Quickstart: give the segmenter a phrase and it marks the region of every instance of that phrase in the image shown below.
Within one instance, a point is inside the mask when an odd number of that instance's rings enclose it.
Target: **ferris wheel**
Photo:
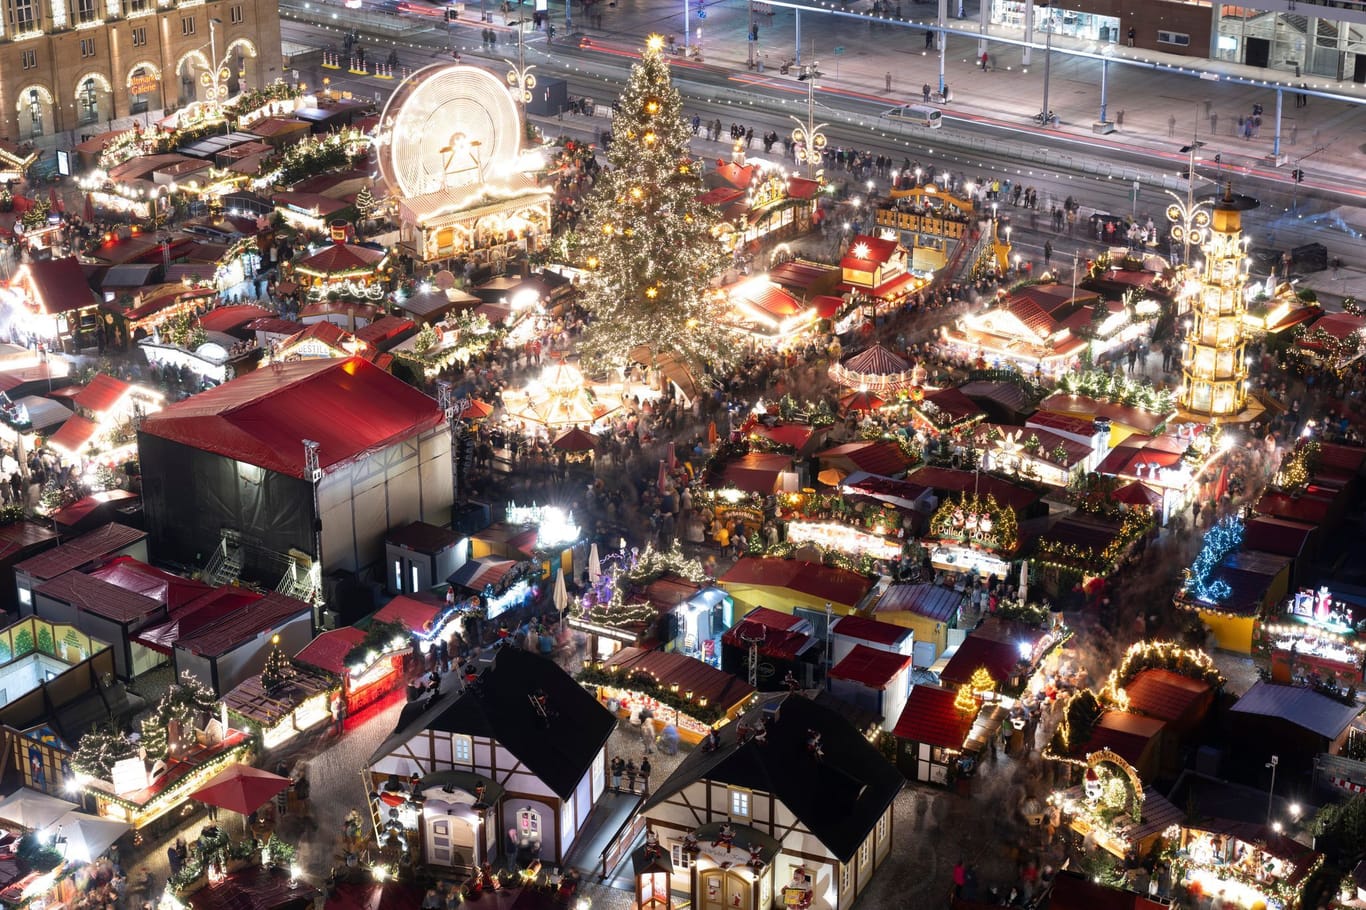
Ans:
[[[502,171],[521,154],[521,125],[515,101],[506,84],[489,72],[474,66],[452,63],[431,65],[414,72],[393,92],[382,113],[377,142],[380,171],[391,192],[409,198],[487,182],[494,171]]]

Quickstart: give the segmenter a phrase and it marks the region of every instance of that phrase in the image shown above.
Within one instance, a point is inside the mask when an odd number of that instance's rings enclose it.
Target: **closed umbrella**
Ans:
[[[588,561],[588,574],[591,583],[596,583],[601,574],[601,566],[599,550],[597,542],[591,544]]]
[[[662,496],[665,492],[668,482],[668,473],[666,463],[664,459],[660,459],[657,481],[657,488]]]
[[[709,422],[707,429],[707,442],[709,447],[713,446],[716,444],[718,437],[718,432],[715,420]]]
[[[555,581],[553,591],[553,599],[557,612],[563,613],[568,603],[568,594],[563,569],[555,572]]]
[[[1029,575],[1029,568],[1027,560],[1021,560],[1021,567],[1019,589],[1019,601],[1022,605],[1027,602],[1027,598]]]
[[[667,454],[666,458],[670,471],[676,469],[678,464],[676,452],[676,445],[674,441],[669,441],[667,448]]]
[[[83,217],[86,222],[93,222],[95,219],[95,213],[91,194],[87,192],[84,196],[84,202]]]

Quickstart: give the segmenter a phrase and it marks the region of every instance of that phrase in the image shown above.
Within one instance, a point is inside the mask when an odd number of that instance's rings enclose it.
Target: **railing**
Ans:
[[[644,829],[646,821],[640,809],[644,801],[644,794],[636,795],[636,805],[609,842],[600,855],[600,864],[599,881],[605,881],[609,875],[625,857],[631,846]]]

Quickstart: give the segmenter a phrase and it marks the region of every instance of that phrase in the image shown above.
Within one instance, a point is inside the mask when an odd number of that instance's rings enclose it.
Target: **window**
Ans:
[[[1163,30],[1159,30],[1157,37],[1158,43],[1168,44],[1187,48],[1190,44],[1190,35],[1186,33],[1181,33]]]
[[[850,878],[851,864],[842,864],[840,870],[840,892],[847,892],[850,887]]]
[[[750,809],[751,791],[735,788],[730,788],[730,814],[735,817],[750,818]]]
[[[124,9],[125,15],[130,15],[145,12],[148,8],[148,0],[124,0]]]
[[[681,841],[673,841],[670,848],[671,856],[675,870],[686,870],[690,867],[691,859],[691,855],[684,849]]]
[[[131,38],[132,46],[137,47],[145,46],[147,43],[147,35],[145,27],[135,27],[131,29]]]
[[[33,69],[37,67],[37,59],[36,50],[31,49],[22,51],[21,60],[22,69]]]
[[[872,845],[871,838],[865,840],[861,846],[859,852],[859,860],[860,868],[865,870],[871,865]]]
[[[182,36],[191,36],[196,34],[195,21],[195,17],[191,16],[182,18]]]
[[[239,24],[243,22],[243,14],[241,4],[237,5],[233,5],[229,10],[229,19],[232,24]]]
[[[91,38],[84,38],[80,40],[80,51],[82,59],[95,56],[96,52],[95,39]]]
[[[467,764],[473,764],[472,747],[472,740],[470,736],[466,735],[454,735],[452,741],[452,747],[453,761],[458,763]]]
[[[95,0],[77,0],[77,17],[79,23],[89,23],[97,20],[97,13]]]
[[[882,841],[886,839],[888,831],[888,823],[889,817],[888,813],[884,813],[878,820],[876,828],[876,836],[878,841]]]
[[[36,31],[36,10],[33,0],[13,0],[14,21],[16,31],[21,34]]]

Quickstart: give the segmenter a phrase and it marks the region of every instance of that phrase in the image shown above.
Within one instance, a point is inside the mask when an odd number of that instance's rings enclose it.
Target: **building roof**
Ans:
[[[1166,725],[1166,720],[1113,710],[1103,712],[1086,739],[1073,745],[1072,754],[1079,756],[1106,749],[1112,750],[1132,766],[1140,767],[1149,743]]]
[[[73,540],[23,561],[16,566],[16,571],[24,573],[37,580],[50,579],[69,571],[103,559],[147,537],[146,532],[115,523],[110,523],[87,533]]]
[[[0,525],[0,561],[7,561],[31,549],[45,547],[50,543],[55,542],[58,536],[54,530],[30,520],[20,520],[6,525]]]
[[[189,635],[182,635],[176,639],[174,648],[208,658],[220,657],[264,633],[275,629],[287,621],[301,614],[311,615],[313,608],[310,604],[276,592],[269,592],[246,608],[235,610],[202,625]]]
[[[847,373],[870,375],[894,375],[910,371],[911,365],[903,358],[876,341],[868,347],[845,358],[840,364]]]
[[[925,485],[937,490],[960,493],[975,490],[983,495],[990,494],[1002,505],[1021,511],[1036,503],[1041,496],[1038,492],[996,477],[971,471],[935,466],[923,466],[910,473],[907,478],[911,482]]]
[[[1336,501],[1340,491],[1329,490],[1322,487],[1316,487],[1299,494],[1294,495],[1281,491],[1269,489],[1260,497],[1253,508],[1256,513],[1316,525],[1327,524],[1336,506]]]
[[[64,422],[58,430],[47,438],[47,445],[75,455],[80,452],[99,432],[99,424],[81,415],[73,415]]]
[[[910,629],[894,624],[850,614],[836,619],[831,627],[831,631],[836,634],[876,644],[891,646],[900,644],[908,638],[914,637]]]
[[[25,264],[35,303],[41,312],[50,315],[72,311],[98,305],[100,299],[88,283],[79,260],[73,256],[57,259],[33,260]]]
[[[419,521],[415,521],[401,527],[389,531],[385,538],[386,543],[423,553],[434,554],[443,551],[456,544],[462,537],[451,529]]]
[[[75,528],[88,519],[95,513],[102,509],[129,505],[131,501],[140,499],[139,495],[130,491],[114,489],[91,494],[49,514],[49,518],[57,525],[70,529]]]
[[[965,599],[965,595],[950,588],[930,583],[894,584],[887,587],[874,608],[874,614],[888,612],[911,612],[936,622],[948,622],[956,616]]]
[[[77,407],[93,413],[104,413],[113,408],[132,388],[131,384],[108,374],[98,373],[72,400]]]
[[[241,327],[254,320],[274,317],[270,311],[255,305],[239,305],[219,306],[202,315],[199,320],[201,326],[206,331],[228,332]]]
[[[833,566],[812,563],[801,560],[745,556],[720,578],[722,586],[762,586],[784,588],[839,605],[852,606],[858,603],[872,587],[872,581],[866,576]]]
[[[373,322],[359,329],[354,333],[356,338],[377,347],[384,347],[386,342],[390,342],[407,332],[416,331],[416,323],[410,319],[390,315],[386,315]]]
[[[365,639],[367,633],[354,627],[347,626],[321,632],[293,657],[296,661],[327,672],[335,676],[344,677],[348,672],[344,657]]]
[[[897,240],[880,238],[861,234],[853,238],[841,262],[842,268],[864,271],[873,271],[879,266],[886,264],[900,248],[900,244]]]
[[[941,680],[947,685],[960,685],[968,682],[979,667],[984,667],[999,686],[1009,681],[1022,661],[1019,645],[1015,642],[995,640],[981,635],[972,634],[965,638],[940,674]]]
[[[1301,555],[1307,541],[1317,530],[1315,525],[1264,515],[1257,515],[1245,522],[1244,529],[1243,546],[1248,549],[1262,551],[1295,558]]]
[[[872,689],[884,689],[911,664],[911,656],[858,644],[828,672],[831,678],[852,681]]]
[[[1185,718],[1190,710],[1211,692],[1213,687],[1207,682],[1195,679],[1162,668],[1151,668],[1142,671],[1124,686],[1129,702],[1129,710],[1166,721],[1174,721]]]
[[[371,271],[381,264],[387,255],[384,251],[346,242],[334,242],[315,253],[296,261],[295,266],[296,270],[306,273],[325,275],[342,274],[352,274]]]
[[[80,610],[123,624],[136,623],[154,615],[162,609],[162,604],[151,598],[73,569],[34,588],[36,593],[73,606]]]
[[[817,453],[819,459],[829,460],[838,458],[847,461],[859,470],[875,475],[891,477],[905,473],[912,464],[896,442],[882,440],[846,443]]]
[[[679,692],[692,691],[694,698],[705,698],[708,703],[723,711],[746,702],[755,694],[756,689],[735,676],[685,654],[627,647],[616,651],[605,663],[605,667],[626,674],[637,672],[644,673],[666,688],[676,687]]]
[[[925,495],[932,492],[931,488],[925,485],[876,475],[862,471],[849,474],[840,485],[852,494],[865,496],[906,510],[914,509]]]
[[[570,797],[615,728],[617,719],[590,693],[553,661],[519,649],[506,647],[497,650],[492,663],[471,686],[428,700],[413,701],[404,707],[392,735],[376,750],[369,763],[373,764],[420,733],[427,730],[493,738],[563,800]],[[541,718],[531,702],[531,692],[544,692],[548,717]]]
[[[1098,431],[1093,419],[1066,414],[1043,411],[1037,411],[1029,416],[1026,421],[1026,427],[1044,429],[1058,433],[1066,433],[1087,438],[1094,437]]]
[[[303,479],[305,455],[303,440],[317,441],[319,465],[325,471],[439,426],[445,418],[435,401],[416,389],[362,359],[353,357],[274,364],[172,405],[142,421],[141,432],[284,474]]]
[[[1362,710],[1356,704],[1348,705],[1303,686],[1279,685],[1259,680],[1229,709],[1234,713],[1275,718],[1302,728],[1330,740],[1336,739]]]
[[[1145,434],[1153,434],[1173,415],[1156,413],[1139,408],[1116,404],[1081,395],[1075,395],[1059,392],[1050,396],[1040,403],[1039,410],[1076,416],[1107,417],[1113,422]]]
[[[1096,883],[1082,874],[1070,871],[1061,871],[1056,876],[1046,904],[1047,910],[1167,910],[1168,904],[1151,900],[1131,890],[1109,887]]]
[[[777,491],[781,473],[792,471],[792,460],[790,456],[777,453],[749,453],[722,466],[719,486],[730,487],[746,492],[767,495]]]
[[[954,704],[956,695],[952,690],[924,684],[919,684],[912,687],[902,712],[893,729],[896,738],[948,748],[961,750],[977,716],[977,711],[959,712]]]
[[[348,345],[359,348],[369,347],[363,344],[358,345],[356,337],[337,324],[326,321],[311,323],[279,343],[278,352],[281,356],[287,355],[290,349],[309,341],[314,341],[344,356],[348,353],[357,353],[357,351],[351,351]]]
[[[719,730],[719,746],[713,751],[693,750],[644,804],[645,814],[696,781],[710,781],[772,794],[842,862],[849,862],[905,784],[901,775],[861,733],[837,713],[798,695],[787,695],[745,715],[746,726],[754,730],[770,716],[764,743],[750,737],[738,742],[739,724],[727,724]],[[813,730],[820,735],[820,758],[806,746]]]
[[[1211,578],[1226,582],[1232,591],[1216,605],[1224,612],[1254,616],[1262,608],[1266,596],[1276,577],[1290,565],[1291,558],[1257,551],[1242,550],[1230,553],[1211,571]]]
[[[128,556],[121,556],[107,562],[88,574],[128,591],[150,598],[165,605],[172,611],[178,610],[212,590],[211,586],[203,582],[171,574]]]
[[[373,615],[373,619],[377,621],[401,623],[412,632],[421,633],[430,630],[435,619],[445,608],[444,601],[434,597],[423,595],[398,595]]]
[[[759,649],[762,655],[775,659],[790,660],[797,658],[815,642],[812,634],[814,630],[810,622],[795,615],[760,607],[751,611],[722,634],[722,645],[738,648],[747,648],[753,639],[760,638]]]

